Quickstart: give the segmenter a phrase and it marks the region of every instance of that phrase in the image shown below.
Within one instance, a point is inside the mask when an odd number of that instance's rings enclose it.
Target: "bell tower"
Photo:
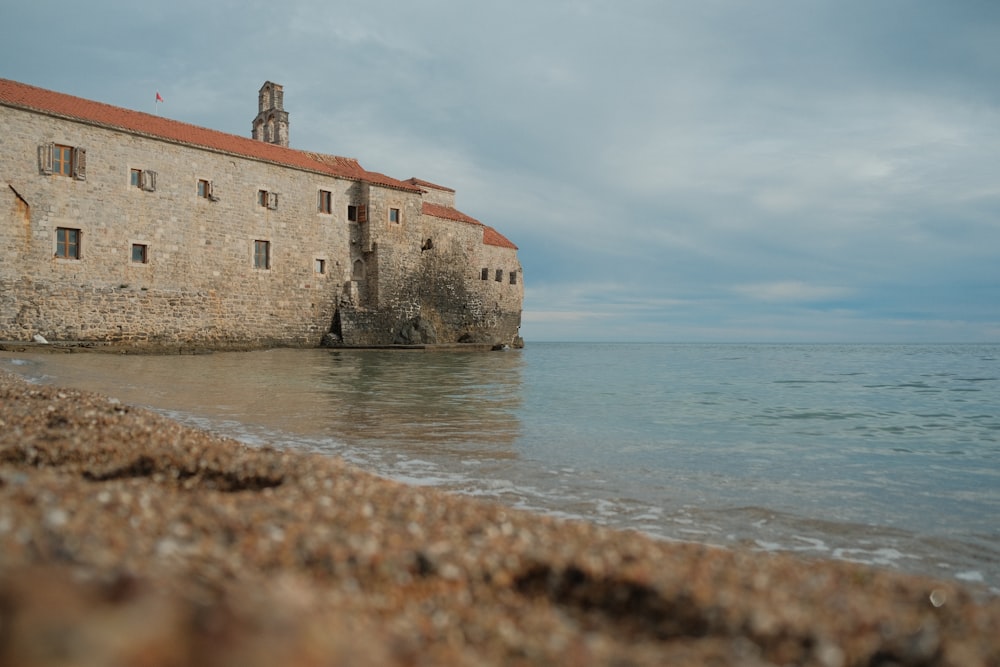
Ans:
[[[258,114],[253,122],[252,135],[253,139],[286,147],[289,145],[289,115],[283,108],[283,87],[267,80],[259,91]]]

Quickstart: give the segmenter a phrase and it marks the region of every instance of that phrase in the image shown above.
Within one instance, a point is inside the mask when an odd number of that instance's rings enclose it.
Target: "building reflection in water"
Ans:
[[[365,350],[279,350],[170,356],[83,354],[64,355],[0,353],[3,367],[47,382],[105,393],[129,404],[141,405],[203,419],[208,427],[227,433],[226,425],[245,424],[283,433],[291,443],[299,436],[316,448],[338,450],[321,446],[324,438],[351,447],[395,448],[409,456],[453,456],[495,459],[517,456],[516,442],[521,435],[522,374],[524,361],[520,351],[491,353]]]

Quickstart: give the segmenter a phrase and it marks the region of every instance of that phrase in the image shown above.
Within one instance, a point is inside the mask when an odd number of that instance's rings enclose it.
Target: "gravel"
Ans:
[[[180,425],[160,416],[93,393],[31,384],[0,370],[0,665],[284,666],[345,665],[820,665],[952,665],[964,667],[1000,665],[1000,598],[974,585],[921,578],[849,563],[658,541],[637,533],[560,520],[382,479],[334,458],[245,445]]]

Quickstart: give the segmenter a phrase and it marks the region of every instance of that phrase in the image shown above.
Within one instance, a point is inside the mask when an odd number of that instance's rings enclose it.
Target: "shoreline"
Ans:
[[[0,352],[21,352],[45,354],[61,354],[88,353],[122,355],[199,355],[230,352],[246,352],[273,349],[313,349],[353,351],[358,350],[409,351],[440,351],[485,352],[523,349],[523,345],[519,347],[498,346],[484,343],[436,343],[377,345],[324,345],[296,346],[260,344],[237,344],[217,346],[204,345],[153,343],[120,343],[89,341],[56,341],[40,343],[35,341],[14,341],[0,340]]]
[[[162,416],[88,392],[31,383],[0,369],[0,629],[0,664],[56,665],[45,639],[60,635],[73,663],[142,662],[149,665],[465,664],[730,664],[735,665],[1000,664],[1000,599],[979,588],[843,562],[658,541],[638,533],[561,520],[386,480],[325,456],[249,446],[177,424]]]

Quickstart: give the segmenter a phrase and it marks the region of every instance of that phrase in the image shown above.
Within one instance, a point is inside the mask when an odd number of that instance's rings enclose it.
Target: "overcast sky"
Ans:
[[[174,0],[167,2],[0,0],[0,77],[152,113],[156,90],[164,97],[160,115],[248,137],[257,108],[257,91],[266,79],[284,85],[292,147],[358,158],[364,167],[402,179],[414,176],[457,189],[457,208],[502,232],[520,247],[526,290],[523,336],[528,340],[859,342],[1000,342],[1000,0],[422,0]]]

